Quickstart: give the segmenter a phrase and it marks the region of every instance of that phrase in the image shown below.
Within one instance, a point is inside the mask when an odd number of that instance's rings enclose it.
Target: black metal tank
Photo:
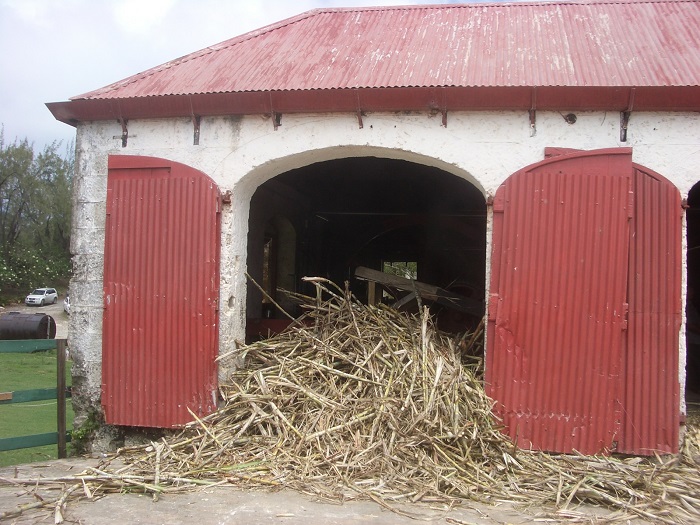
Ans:
[[[39,339],[54,339],[56,332],[56,324],[53,318],[47,314],[39,313],[31,313],[9,312],[0,316],[0,340],[16,340]]]

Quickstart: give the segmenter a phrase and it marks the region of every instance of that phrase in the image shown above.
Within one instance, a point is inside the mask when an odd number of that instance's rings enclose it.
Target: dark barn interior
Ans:
[[[259,187],[251,200],[248,246],[248,273],[288,312],[295,316],[300,314],[295,305],[279,289],[308,293],[313,292],[300,279],[305,276],[325,277],[340,285],[348,281],[354,294],[363,301],[383,301],[392,304],[409,292],[383,285],[375,292],[373,282],[355,277],[357,269],[362,267],[412,279],[466,298],[474,308],[459,309],[426,301],[444,328],[453,331],[463,331],[479,322],[483,314],[486,254],[486,205],[482,193],[469,182],[437,168],[400,160],[370,157],[358,157],[321,162],[283,173]],[[248,333],[255,330],[262,318],[266,329],[285,316],[249,282],[247,307]],[[404,308],[415,307],[416,301],[408,301]]]
[[[686,396],[689,412],[693,409],[697,411],[700,407],[700,313],[700,262],[700,184],[696,184],[689,193],[688,202],[688,207],[686,211],[687,229],[687,300],[686,311],[687,319],[686,340],[687,344],[686,361]]]

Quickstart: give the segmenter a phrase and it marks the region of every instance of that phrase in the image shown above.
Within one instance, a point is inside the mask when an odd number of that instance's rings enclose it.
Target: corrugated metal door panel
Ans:
[[[667,179],[638,165],[634,165],[633,178],[635,197],[635,208],[632,223],[629,282],[629,328],[624,377],[626,382],[622,400],[623,408],[622,432],[618,449],[622,453],[645,454],[678,452],[680,405],[680,387],[678,377],[678,340],[681,321],[681,210],[680,193]]]
[[[193,419],[188,409],[201,417],[216,408],[216,357],[218,349],[219,217],[219,191],[215,184],[204,174],[186,166],[161,159],[127,156],[112,156],[109,164],[105,250],[103,339],[102,401],[106,422],[110,424],[151,427],[170,427],[184,424]]]
[[[597,453],[615,448],[620,418],[620,372],[625,321],[629,233],[631,149],[615,149],[569,155],[547,160],[514,173],[499,189],[494,200],[493,250],[486,362],[487,388],[510,435],[520,447],[565,452]]]

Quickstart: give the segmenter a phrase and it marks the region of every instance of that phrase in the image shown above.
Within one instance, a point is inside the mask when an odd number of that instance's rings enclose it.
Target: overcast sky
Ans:
[[[4,128],[5,144],[26,138],[39,150],[54,141],[63,141],[64,146],[74,139],[74,128],[56,121],[45,106],[46,102],[64,101],[72,97],[104,86],[160,64],[217,43],[314,8],[383,5],[454,3],[447,0],[208,0],[0,0],[0,123]]]

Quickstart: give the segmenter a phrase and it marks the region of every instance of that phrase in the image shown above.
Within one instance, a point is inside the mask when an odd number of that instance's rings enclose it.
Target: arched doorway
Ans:
[[[458,290],[480,306],[480,311],[464,317],[434,304],[431,309],[442,318],[444,326],[454,331],[463,331],[475,325],[483,316],[486,263],[486,203],[481,191],[469,182],[441,169],[409,161],[376,157],[352,157],[319,162],[282,173],[258,187],[251,200],[248,240],[248,271],[255,280],[263,279],[265,264],[265,245],[272,242],[270,222],[273,217],[283,217],[295,233],[294,275],[292,291],[306,293],[301,276],[318,276],[327,278],[340,285],[348,281],[354,294],[365,301],[377,300],[394,301],[398,298],[385,292],[378,296],[371,293],[372,283],[356,277],[357,268],[367,268],[381,272],[390,272],[397,268],[410,268],[410,278],[444,289]],[[278,312],[264,313],[262,293],[249,282],[247,307],[248,333],[259,328],[258,318],[267,315],[272,319],[286,317]],[[293,317],[300,313],[292,308],[289,312]],[[275,324],[271,321],[263,324],[267,327]]]

